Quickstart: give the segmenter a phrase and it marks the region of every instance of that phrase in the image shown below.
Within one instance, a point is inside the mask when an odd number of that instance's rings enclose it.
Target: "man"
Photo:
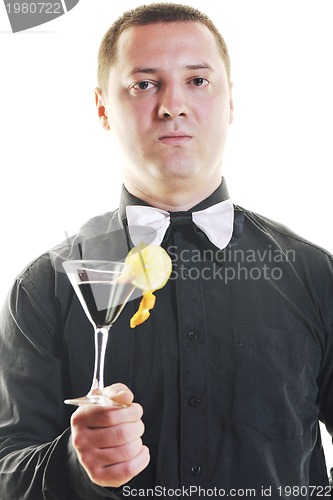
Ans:
[[[282,226],[236,206],[232,207],[221,171],[223,151],[233,109],[228,51],[223,39],[206,16],[189,7],[172,4],[152,4],[123,15],[105,35],[99,53],[99,87],[96,91],[96,104],[101,124],[115,134],[125,154],[123,169],[124,185],[119,210],[90,220],[72,241],[64,244],[30,264],[16,282],[2,316],[1,337],[1,494],[5,499],[77,499],[120,498],[130,496],[236,496],[249,496],[277,498],[331,496],[318,427],[319,418],[332,430],[332,384],[333,266],[332,257]],[[89,405],[75,410],[63,405],[64,398],[87,392],[93,367],[92,329],[59,263],[63,258],[103,258],[122,260],[136,240],[132,230],[140,221],[140,206],[158,208],[158,217],[165,216],[171,222],[160,240],[173,259],[173,275],[165,287],[157,293],[157,304],[149,320],[131,332],[128,325],[137,303],[130,301],[113,327],[108,344],[105,379],[111,384],[104,392],[110,399],[128,406],[120,409]],[[197,214],[209,214],[204,225],[196,224]]]

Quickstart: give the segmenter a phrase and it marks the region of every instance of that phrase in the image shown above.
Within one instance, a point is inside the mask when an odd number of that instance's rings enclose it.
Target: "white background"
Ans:
[[[1,268],[0,299],[2,303],[15,275],[33,258],[77,230],[87,218],[117,207],[121,181],[120,158],[109,134],[100,129],[94,106],[94,88],[96,84],[96,56],[100,39],[115,18],[124,11],[141,3],[135,0],[114,1],[110,0],[80,0],[79,4],[67,14],[49,23],[22,33],[12,34],[3,3],[0,3],[0,142],[1,188],[0,202]],[[223,168],[231,196],[234,202],[286,224],[301,235],[333,252],[332,209],[333,151],[332,132],[333,110],[333,77],[332,70],[333,36],[332,23],[333,5],[331,0],[192,0],[183,2],[202,9],[213,19],[225,38],[230,50],[234,88],[235,118],[231,127]],[[330,451],[328,465],[333,465],[333,455]]]

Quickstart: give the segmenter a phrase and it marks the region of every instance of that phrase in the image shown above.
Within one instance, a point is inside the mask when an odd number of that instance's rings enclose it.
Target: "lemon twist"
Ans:
[[[172,268],[172,264],[171,259],[167,252],[160,246],[149,245],[141,244],[133,248],[128,254],[125,260],[125,266],[123,275],[123,279],[130,282],[135,286],[143,291],[143,295],[138,310],[133,316],[130,321],[131,328],[135,327],[147,320],[150,315],[150,311],[154,306],[156,301],[156,297],[153,292],[165,286],[171,274]]]

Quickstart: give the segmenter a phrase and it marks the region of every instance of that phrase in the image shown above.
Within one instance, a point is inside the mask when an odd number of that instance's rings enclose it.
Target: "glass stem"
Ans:
[[[95,362],[93,380],[91,389],[90,393],[100,394],[104,388],[104,367],[105,355],[108,338],[109,328],[106,327],[102,328],[95,328]]]

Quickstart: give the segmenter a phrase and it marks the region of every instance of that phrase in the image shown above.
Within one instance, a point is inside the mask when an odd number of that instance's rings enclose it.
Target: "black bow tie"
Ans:
[[[137,205],[126,206],[126,210],[129,233],[132,241],[135,246],[141,243],[148,244],[160,245],[170,224],[188,224],[192,222],[204,232],[208,238],[217,248],[222,249],[226,247],[232,237],[233,227],[233,216],[234,212],[232,203],[229,199],[211,206],[207,209],[191,213],[187,212],[178,212],[170,213],[164,210],[158,209],[153,207]]]

